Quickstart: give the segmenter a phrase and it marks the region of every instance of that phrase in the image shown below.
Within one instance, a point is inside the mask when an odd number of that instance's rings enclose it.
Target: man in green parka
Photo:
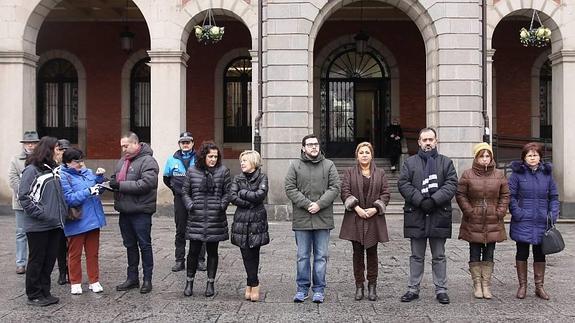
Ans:
[[[304,302],[308,295],[309,288],[312,287],[313,293],[312,301],[316,303],[323,303],[326,283],[325,279],[330,230],[334,228],[333,209],[333,202],[340,194],[340,178],[334,163],[322,154],[318,138],[312,134],[302,137],[301,159],[291,162],[285,180],[285,189],[287,197],[291,200],[293,208],[293,217],[292,228],[294,232],[297,246],[297,289],[293,302]],[[313,248],[313,287],[310,278],[312,274],[310,260]]]

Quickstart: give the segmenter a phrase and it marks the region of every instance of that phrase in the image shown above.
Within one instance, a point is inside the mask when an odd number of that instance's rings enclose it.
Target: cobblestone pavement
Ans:
[[[358,322],[385,321],[434,322],[489,322],[510,321],[539,322],[543,321],[564,322],[575,320],[574,277],[575,224],[560,224],[559,228],[566,238],[567,248],[561,254],[549,256],[545,288],[551,296],[550,302],[535,298],[531,268],[529,272],[528,297],[521,301],[514,297],[517,285],[514,264],[515,242],[507,241],[497,245],[493,284],[494,299],[490,300],[477,300],[472,297],[470,276],[467,269],[468,253],[467,243],[454,239],[448,240],[447,247],[450,305],[441,305],[434,299],[429,250],[426,260],[426,271],[419,300],[412,303],[401,303],[399,299],[406,289],[406,279],[408,270],[409,240],[402,238],[402,218],[396,215],[388,219],[391,242],[379,245],[379,301],[354,301],[351,242],[338,239],[341,216],[337,218],[336,229],[332,231],[325,303],[318,305],[308,300],[302,304],[293,304],[292,299],[295,288],[295,244],[290,222],[270,222],[271,244],[262,248],[260,275],[263,302],[254,303],[243,300],[245,274],[239,249],[227,242],[221,244],[218,274],[216,280],[216,295],[210,299],[203,296],[206,279],[205,272],[198,273],[192,298],[183,297],[185,272],[172,273],[174,224],[172,219],[167,217],[155,217],[152,232],[155,264],[152,294],[142,295],[138,291],[116,292],[114,286],[125,279],[126,256],[119,232],[117,217],[109,217],[107,227],[102,231],[100,254],[101,282],[104,288],[104,293],[95,294],[88,290],[85,273],[82,295],[70,295],[69,285],[61,286],[55,284],[58,269],[54,269],[52,293],[61,299],[59,304],[43,308],[29,307],[26,303],[24,275],[16,275],[14,259],[14,217],[9,215],[0,216],[2,278],[0,285],[0,322],[21,321],[129,321],[172,322],[181,320],[203,322],[294,322]]]

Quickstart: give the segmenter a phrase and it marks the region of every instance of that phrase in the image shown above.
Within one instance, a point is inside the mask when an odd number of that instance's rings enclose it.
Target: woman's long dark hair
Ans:
[[[43,165],[47,165],[52,168],[56,167],[58,165],[54,159],[54,150],[58,143],[58,139],[54,137],[44,136],[40,140],[30,156],[26,159],[26,166],[31,164],[43,170],[46,167]]]
[[[195,167],[199,169],[205,170],[208,168],[205,161],[206,157],[209,153],[210,150],[217,150],[218,154],[218,159],[216,163],[215,167],[219,167],[223,158],[223,157],[220,150],[216,144],[214,142],[210,141],[204,141],[201,145],[199,151],[199,153],[196,159],[195,163]]]

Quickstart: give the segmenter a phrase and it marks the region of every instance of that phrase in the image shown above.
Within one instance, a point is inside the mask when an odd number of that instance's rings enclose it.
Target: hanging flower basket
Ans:
[[[534,10],[533,13],[529,29],[521,28],[520,33],[520,40],[523,46],[527,47],[531,46],[538,47],[544,47],[549,45],[551,41],[551,30],[543,25],[538,15],[536,10]],[[539,27],[535,28],[534,25],[535,19],[536,17]]]
[[[219,42],[223,37],[224,31],[224,27],[217,26],[211,10],[209,8],[201,26],[197,24],[194,28],[194,32],[198,42],[205,44],[205,45]]]

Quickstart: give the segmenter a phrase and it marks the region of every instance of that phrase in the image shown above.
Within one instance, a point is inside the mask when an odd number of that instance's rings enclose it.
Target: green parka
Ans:
[[[293,207],[293,213],[292,230],[307,230],[330,229],[334,229],[333,208],[333,203],[340,193],[340,178],[334,163],[330,160],[325,158],[322,152],[316,159],[311,159],[302,151],[300,158],[301,159],[291,162],[285,179],[285,189],[287,197],[291,200]],[[317,202],[321,210],[314,214],[309,213],[307,209],[312,202]]]

